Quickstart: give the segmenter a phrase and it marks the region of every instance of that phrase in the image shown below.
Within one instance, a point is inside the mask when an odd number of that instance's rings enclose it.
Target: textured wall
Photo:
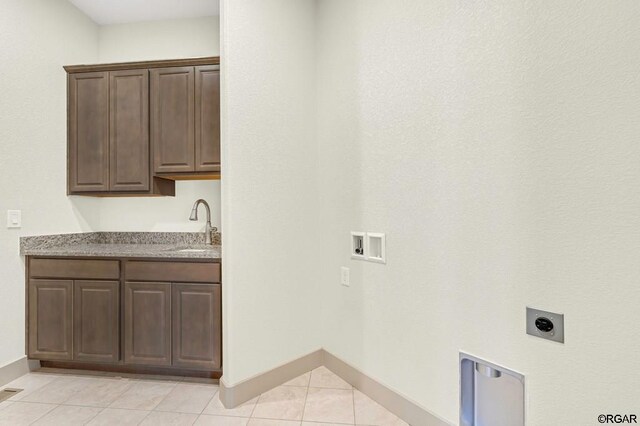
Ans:
[[[212,17],[132,23],[126,24],[100,26],[99,31],[99,62],[113,62],[210,56],[218,56],[220,49],[219,16]],[[205,198],[211,205],[213,226],[220,228],[220,181],[185,181],[176,183],[176,197],[126,198],[106,198],[100,201],[99,230],[108,231],[204,231],[204,210],[200,221],[191,223],[188,219],[193,203],[199,198]]]
[[[314,2],[310,0],[224,0],[222,11],[223,98],[222,103],[224,184],[222,188],[224,256],[223,283],[225,382],[230,385],[275,367],[319,348],[319,303],[316,286],[318,269],[317,186],[316,150],[314,126],[315,110]]]
[[[220,182],[178,182],[176,198],[139,198],[105,199],[66,196],[66,74],[61,66],[71,64],[215,55],[219,53],[219,21],[217,17],[99,27],[67,1],[4,1],[0,18],[0,75],[2,75],[0,105],[0,256],[4,279],[0,283],[1,294],[0,311],[5,315],[0,331],[0,366],[24,355],[24,263],[19,254],[18,236],[95,230],[176,231],[203,230],[204,222],[189,222],[188,217],[193,202],[200,197],[207,199],[212,206],[214,227],[220,225]],[[19,229],[5,229],[6,209],[22,209],[23,227]]]
[[[71,63],[89,63],[97,61],[97,26],[68,2],[44,0],[9,0],[2,2],[0,17],[0,125],[0,262],[2,277],[0,281],[0,310],[2,317],[0,324],[0,366],[24,356],[24,265],[19,253],[19,236],[48,233],[71,232],[91,229],[97,220],[97,200],[66,197],[66,73],[61,66]],[[6,229],[6,209],[22,209],[22,229]]]
[[[324,238],[322,268],[324,347],[457,425],[458,401],[458,351],[463,350],[526,374],[529,426],[597,424],[597,414],[636,412],[639,399],[640,344],[638,338],[640,287],[640,196],[640,78],[640,3],[630,0],[614,2],[465,2],[404,0],[318,1],[318,126],[319,168],[322,172],[320,223]],[[565,313],[566,344],[560,345],[525,335],[525,305]],[[349,230],[386,231],[388,265],[361,263],[349,259]],[[339,266],[351,266],[352,287],[339,286]]]
[[[99,32],[99,62],[110,62],[181,58],[219,55],[219,15],[210,17],[190,18],[107,25],[101,26]]]

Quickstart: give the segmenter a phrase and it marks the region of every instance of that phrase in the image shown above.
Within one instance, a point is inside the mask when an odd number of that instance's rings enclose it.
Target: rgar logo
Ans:
[[[623,415],[617,414],[600,414],[598,417],[598,423],[619,424],[637,424],[637,415],[633,414],[628,414]]]

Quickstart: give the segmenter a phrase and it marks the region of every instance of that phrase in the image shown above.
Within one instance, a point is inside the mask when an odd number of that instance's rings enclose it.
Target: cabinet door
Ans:
[[[151,70],[151,135],[154,152],[154,171],[158,173],[175,172],[191,172],[195,171],[194,112],[194,67],[176,67]]]
[[[116,71],[110,73],[110,186],[110,191],[148,191],[150,183],[149,133],[149,93],[148,70],[132,70],[128,71]]]
[[[28,322],[28,345],[30,358],[53,360],[72,360],[72,291],[73,283],[69,280],[55,280],[33,279],[29,281]]]
[[[200,66],[195,68],[195,163],[196,171],[220,171],[220,75],[219,66]]]
[[[83,361],[106,362],[113,363],[118,361],[120,357],[119,330],[119,281],[75,281],[74,286],[74,360]]]
[[[86,73],[68,74],[68,176],[69,192],[95,192],[108,191],[109,187],[109,83],[107,72]]]
[[[125,282],[124,317],[124,359],[126,363],[156,365],[171,365],[171,284],[158,282]]]
[[[172,287],[173,321],[173,365],[179,367],[205,369],[219,369],[221,365],[221,296],[220,285],[196,284],[182,284],[174,283]]]

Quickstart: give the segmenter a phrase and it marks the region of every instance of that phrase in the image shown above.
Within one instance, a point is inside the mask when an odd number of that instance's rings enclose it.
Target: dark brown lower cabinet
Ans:
[[[171,284],[159,282],[125,282],[124,315],[124,363],[142,364],[160,366],[171,365]]]
[[[119,330],[120,298],[119,296],[119,281],[74,281],[74,355],[73,359],[79,361],[106,362],[110,363],[117,362],[120,357]]]
[[[172,285],[173,365],[177,367],[209,369],[219,369],[221,365],[221,313],[220,309],[221,301],[221,292],[220,285],[200,284],[191,284],[173,283]]]
[[[165,261],[110,259],[73,259],[28,257],[27,353],[29,357],[71,368],[82,366],[99,369],[110,368],[114,371],[147,371],[151,369],[167,373],[200,375],[204,377],[219,376],[222,369],[221,263],[189,261]]]
[[[72,326],[73,281],[65,280],[31,279],[28,284],[29,305],[28,310],[28,347],[29,357],[37,359],[66,360],[72,360]]]

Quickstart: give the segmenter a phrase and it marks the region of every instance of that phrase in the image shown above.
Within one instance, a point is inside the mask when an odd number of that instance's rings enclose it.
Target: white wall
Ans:
[[[142,231],[201,231],[205,221],[191,222],[187,219],[192,205],[197,198],[205,198],[211,203],[214,226],[220,226],[220,181],[177,182],[175,198],[138,198],[106,199],[66,196],[66,74],[61,66],[72,64],[219,55],[219,17],[191,19],[99,27],[67,1],[11,0],[3,3],[0,15],[0,93],[0,237],[0,262],[4,278],[0,283],[0,311],[3,315],[0,337],[0,366],[24,356],[24,262],[19,255],[19,236],[28,235],[103,230]],[[23,227],[19,229],[5,229],[6,209],[22,209]]]
[[[314,12],[316,7],[312,0],[223,0],[222,11],[223,44],[222,121],[222,159],[224,182],[222,190],[224,254],[223,283],[224,352],[225,366],[223,379],[229,386],[320,348],[317,276],[322,260],[318,255],[317,198],[317,166],[315,136]]]
[[[631,413],[639,400],[640,343],[637,338],[640,259],[640,119],[640,31],[640,2],[629,0],[614,2],[464,2],[405,0],[319,0],[318,17],[318,134],[321,208],[319,224],[324,236],[322,268],[324,347],[456,425],[458,416],[458,351],[463,350],[526,374],[529,426],[596,424],[599,413]],[[525,305],[565,313],[566,343],[561,345],[525,335]],[[386,231],[388,265],[361,263],[349,259],[349,230]],[[339,266],[351,266],[352,287],[339,285]]]
[[[99,60],[104,63],[113,62],[165,59],[179,59],[187,57],[218,56],[219,52],[219,15],[209,17],[191,18],[107,25],[101,26],[99,30]]]
[[[219,16],[209,17],[100,26],[99,31],[99,61],[103,63],[142,60],[171,59],[190,57],[218,56],[220,51]],[[108,198],[100,201],[100,215],[98,229],[104,231],[204,231],[204,210],[200,222],[190,222],[188,218],[194,202],[199,198],[205,198],[211,205],[213,226],[220,228],[220,181],[185,181],[176,183],[176,197],[126,198]]]
[[[97,199],[75,199],[66,197],[66,74],[62,67],[64,64],[97,62],[98,27],[68,2],[44,0],[11,0],[2,2],[0,17],[0,156],[0,263],[2,274],[0,282],[0,311],[2,315],[0,330],[0,367],[25,355],[24,338],[24,263],[19,254],[19,236],[24,235],[85,231],[92,229],[97,219]],[[6,229],[6,209],[22,209],[23,226],[19,229]]]

